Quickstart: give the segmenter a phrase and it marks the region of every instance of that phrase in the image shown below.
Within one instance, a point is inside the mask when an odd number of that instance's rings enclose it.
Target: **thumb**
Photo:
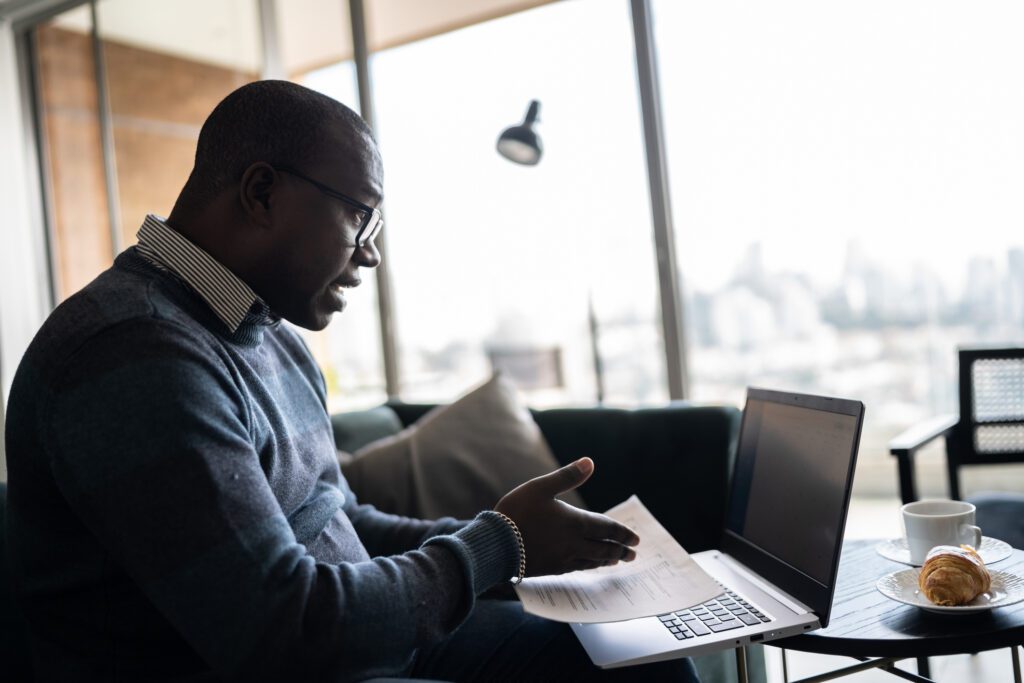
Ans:
[[[543,493],[552,497],[577,488],[589,479],[594,470],[594,462],[589,458],[585,457],[545,475],[535,478],[531,483]]]

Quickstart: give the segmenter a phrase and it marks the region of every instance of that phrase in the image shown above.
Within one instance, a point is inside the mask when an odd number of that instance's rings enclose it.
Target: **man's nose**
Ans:
[[[352,258],[362,267],[375,268],[381,263],[381,255],[375,244],[374,240],[369,240],[361,247],[358,246]]]

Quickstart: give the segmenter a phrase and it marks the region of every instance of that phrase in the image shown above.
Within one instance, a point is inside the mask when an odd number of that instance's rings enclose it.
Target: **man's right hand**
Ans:
[[[493,509],[514,520],[522,535],[525,547],[527,576],[547,575],[614,564],[619,561],[632,561],[637,554],[629,547],[639,544],[639,537],[628,527],[602,514],[585,511],[555,499],[555,495],[575,489],[586,481],[593,474],[594,464],[590,458],[583,458],[546,475],[529,480],[504,496]]]

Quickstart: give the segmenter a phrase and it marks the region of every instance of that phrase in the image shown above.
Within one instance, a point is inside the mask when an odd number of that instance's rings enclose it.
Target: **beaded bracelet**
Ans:
[[[520,560],[519,563],[518,575],[510,580],[513,585],[521,583],[525,576],[526,563],[525,546],[522,535],[515,522],[508,516],[500,512],[494,511],[509,525],[515,536],[518,544]]]

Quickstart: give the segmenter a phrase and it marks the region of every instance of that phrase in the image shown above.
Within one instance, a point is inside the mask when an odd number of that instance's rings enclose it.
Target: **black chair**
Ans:
[[[960,470],[963,466],[1024,463],[1024,348],[960,348],[959,353],[959,416],[940,416],[914,426],[890,441],[890,452],[898,461],[901,499],[906,503],[918,500],[914,466],[916,452],[939,437],[945,437],[949,498],[962,500]],[[965,499],[977,506],[977,523],[987,536],[1002,540],[1017,548],[1024,548],[1024,492],[992,492],[970,496]]]

